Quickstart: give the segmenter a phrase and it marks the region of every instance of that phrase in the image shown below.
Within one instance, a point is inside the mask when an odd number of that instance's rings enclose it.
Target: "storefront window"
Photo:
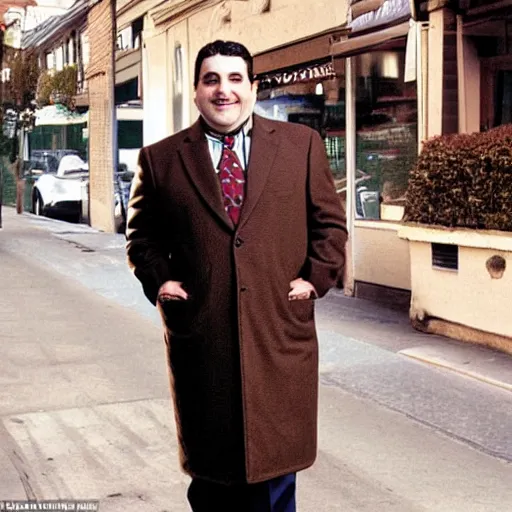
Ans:
[[[401,209],[391,207],[404,205],[409,172],[414,165],[417,157],[417,109],[416,82],[404,83],[405,39],[384,50],[363,54],[353,58],[356,71],[356,186],[355,217],[362,219],[383,219],[398,220],[401,216]],[[345,77],[343,71],[335,73],[332,63],[322,63],[261,77],[255,112],[265,117],[308,125],[319,132],[324,140],[336,188],[342,202],[346,203],[346,155],[345,150],[346,134]]]
[[[345,143],[345,80],[343,74],[336,74],[333,67],[332,63],[327,61],[261,77],[259,86],[258,101],[256,105],[255,112],[265,117],[307,125],[319,132],[324,141],[331,169],[340,198],[344,200],[346,192]]]
[[[498,125],[512,123],[512,70],[500,70],[497,77],[497,89],[496,94],[497,98],[496,105],[496,124]]]
[[[183,118],[184,104],[183,87],[184,89],[183,66],[183,49],[180,43],[177,43],[174,50],[173,81],[173,121],[174,131],[176,132],[184,128],[184,120]]]
[[[468,37],[472,44],[476,48],[479,59],[477,71],[479,71],[481,79],[480,110],[480,129],[484,131],[502,124],[512,123],[512,14],[507,11],[502,14],[483,19],[476,19],[466,20],[464,26],[464,35]]]
[[[393,49],[362,54],[354,58],[356,73],[356,163],[357,167],[356,184],[356,218],[383,219],[397,220],[402,215],[396,208],[391,217],[386,213],[394,210],[388,207],[404,205],[409,172],[414,165],[417,157],[417,109],[416,82],[404,83],[405,51]]]

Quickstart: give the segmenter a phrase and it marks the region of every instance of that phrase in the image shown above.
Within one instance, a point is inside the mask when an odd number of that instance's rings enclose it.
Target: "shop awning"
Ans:
[[[338,39],[347,33],[346,27],[338,27],[315,35],[292,42],[282,46],[270,49],[254,56],[254,73],[260,76],[264,74],[299,66],[303,67],[307,63],[316,63],[323,62],[329,59],[331,43],[333,38]]]
[[[58,104],[56,105],[49,105],[35,111],[35,126],[46,125],[66,125],[88,123],[88,113],[80,114],[71,111],[62,105]]]
[[[331,55],[337,57],[347,57],[367,52],[384,43],[398,38],[407,36],[410,27],[409,20],[402,23],[373,32],[337,42],[331,45]]]
[[[383,27],[397,24],[402,21],[405,21],[412,17],[414,13],[413,0],[351,0],[351,5],[352,21],[348,24],[351,31],[351,35],[361,31],[376,30]]]

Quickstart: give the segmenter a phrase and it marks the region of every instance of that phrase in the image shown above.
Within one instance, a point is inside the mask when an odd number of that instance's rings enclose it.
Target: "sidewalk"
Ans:
[[[90,228],[27,215],[17,216],[6,207],[4,214],[4,228],[0,233],[1,282],[0,309],[0,357],[4,363],[0,383],[0,498],[49,497],[101,499],[105,511],[186,511],[185,491],[188,480],[176,467],[176,446],[159,318],[126,268],[123,236],[99,233]],[[347,298],[336,290],[317,306],[321,354],[321,441],[318,465],[301,476],[301,511],[413,512],[428,511],[459,512],[504,510],[502,499],[510,494],[502,462],[438,434],[438,429],[502,458],[512,453],[507,418],[512,360],[506,355],[412,331],[406,315],[371,303]],[[447,361],[451,373],[433,366],[432,354]],[[445,499],[446,508],[435,508],[438,499]],[[460,505],[474,501],[474,508]],[[487,488],[483,497],[480,483]],[[450,494],[442,491],[453,485]]]
[[[434,335],[423,334],[412,329],[407,314],[369,301],[346,297],[341,290],[333,290],[317,309],[317,317],[322,327],[328,328],[333,322],[337,324],[339,333],[346,337],[375,344],[416,361],[446,369],[512,392],[512,357],[494,350]],[[80,264],[76,259],[76,250],[62,257],[49,250],[48,254],[40,253],[39,257],[42,262],[67,276],[75,278],[101,295],[146,316],[159,326],[160,320],[155,310],[141,294],[137,284],[127,270],[126,264],[124,235],[103,233],[85,225],[73,224],[26,213],[20,216],[16,215],[14,209],[4,207],[5,227],[25,225],[37,228],[50,233],[58,239],[64,240],[82,253],[92,253],[104,256],[105,261],[101,268],[97,265],[92,273],[92,267],[80,269]],[[341,320],[343,329],[339,329]]]
[[[351,325],[343,324],[343,331],[349,336],[360,341],[376,344],[400,355],[425,364],[445,369],[508,391],[512,391],[512,357],[507,354],[481,346],[455,340],[435,335],[425,334],[414,330],[411,325],[407,313],[387,308],[382,305],[363,300],[345,297],[341,291],[335,289],[329,296],[329,307],[319,311],[318,317],[323,326],[328,326],[330,321],[340,322],[340,311],[344,317],[350,317]]]
[[[392,346],[384,347],[425,364],[437,366],[512,392],[512,357],[501,352],[435,335],[427,335],[413,330],[406,313],[388,308],[383,305],[364,300],[346,297],[341,290],[333,290],[319,309],[318,315],[321,325],[328,326],[331,321],[340,322],[340,313],[351,321],[344,325],[344,336],[372,343],[382,343],[382,333],[393,342]],[[88,226],[73,224],[45,218],[39,218],[27,213],[20,217],[16,217],[12,209],[5,209],[6,223],[21,223],[25,222],[51,233],[57,238],[68,242],[80,251],[107,254],[111,261],[114,257],[120,266],[126,266],[124,235],[102,233]],[[122,292],[122,286],[131,289],[137,286],[130,280],[126,283],[126,273],[122,274],[117,272],[115,276],[116,282],[111,284],[111,279],[104,275],[92,282],[90,276],[81,276],[87,281],[87,285],[105,296],[146,315],[160,325],[160,321],[154,310],[140,294],[137,301],[127,301]],[[76,274],[76,269],[55,261],[47,261],[53,267],[67,275],[80,279]],[[107,274],[112,278],[113,274],[110,270]],[[113,292],[117,287],[118,293]]]

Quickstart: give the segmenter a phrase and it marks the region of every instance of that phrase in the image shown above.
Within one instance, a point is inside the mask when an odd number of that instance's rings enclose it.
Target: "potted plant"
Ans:
[[[406,197],[405,216],[398,236],[409,241],[411,264],[411,297],[410,317],[413,324],[418,329],[483,344],[512,353],[512,316],[509,311],[512,300],[512,125],[505,125],[483,133],[446,135],[434,138],[425,143],[416,165],[411,172]]]

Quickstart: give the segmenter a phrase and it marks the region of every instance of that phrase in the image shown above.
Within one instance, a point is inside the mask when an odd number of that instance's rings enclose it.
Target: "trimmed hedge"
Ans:
[[[512,125],[504,125],[482,133],[446,135],[433,138],[425,143],[416,165],[410,173],[406,197],[404,221],[443,226],[512,231]]]

